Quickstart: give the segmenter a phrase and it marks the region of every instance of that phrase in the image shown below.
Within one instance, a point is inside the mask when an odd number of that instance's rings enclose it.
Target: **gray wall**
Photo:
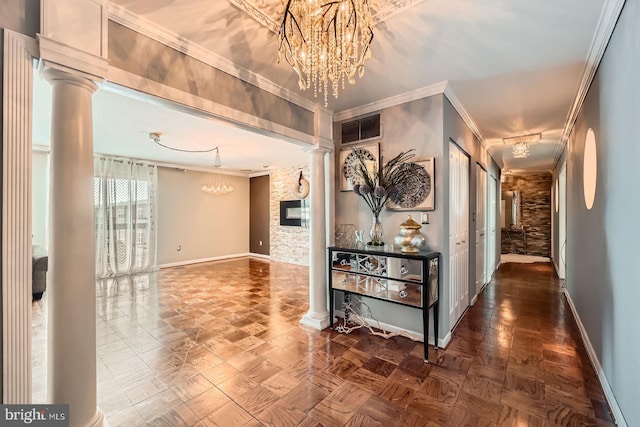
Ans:
[[[257,177],[250,178],[250,253],[269,255],[270,249],[270,176],[266,175]]]
[[[200,97],[305,133],[312,136],[314,132],[314,113],[277,96],[219,70],[112,21],[109,21],[109,32],[108,53],[111,67],[112,66]]]
[[[469,298],[471,299],[475,296],[476,264],[476,237],[475,233],[476,191],[476,164],[482,165],[487,172],[487,185],[491,183],[490,176],[496,177],[499,185],[499,179],[500,169],[482,146],[448,99],[444,96],[443,111],[443,158],[446,162],[441,162],[444,173],[443,188],[445,195],[443,202],[444,214],[444,224],[446,232],[443,242],[443,266],[442,273],[443,283],[440,288],[445,288],[449,282],[449,243],[448,239],[449,221],[449,167],[448,163],[451,141],[455,142],[469,157],[469,248]],[[449,295],[446,291],[442,293],[444,297],[440,302],[440,315],[441,335],[454,326],[450,324],[449,311]],[[497,236],[497,257],[499,261],[499,236]],[[496,221],[499,221],[499,204],[498,200]],[[501,191],[497,188],[497,199]],[[496,226],[498,234],[500,227]]]
[[[200,187],[209,180],[209,173],[159,167],[158,172],[158,265],[240,254],[247,254],[249,250],[249,177],[228,176],[234,191],[226,195],[216,196],[202,192]],[[177,251],[177,245],[181,245],[181,250]]]
[[[633,426],[640,425],[640,408],[637,390],[640,379],[640,341],[638,337],[640,289],[640,262],[638,262],[640,234],[637,221],[640,210],[640,193],[636,188],[640,180],[640,145],[638,141],[638,119],[640,115],[640,1],[627,1],[570,137],[567,156],[568,230],[567,257],[567,288],[628,425]],[[589,128],[593,128],[596,138],[598,170],[595,202],[592,210],[587,210],[584,202],[582,178],[585,137]]]
[[[421,231],[426,235],[428,249],[442,253],[442,275],[440,305],[440,339],[451,328],[448,310],[449,301],[448,286],[449,281],[448,266],[448,235],[449,219],[448,215],[449,173],[448,157],[450,140],[453,140],[471,155],[470,212],[475,211],[475,165],[478,161],[488,170],[489,174],[499,178],[499,169],[493,160],[488,156],[466,124],[444,95],[437,95],[381,110],[383,133],[380,141],[381,155],[388,160],[404,150],[416,148],[416,159],[433,155],[435,162],[435,211],[430,213],[430,224],[424,225]],[[336,224],[352,224],[368,233],[372,215],[362,199],[350,192],[336,192]],[[421,315],[418,310],[397,306],[391,307],[383,302],[367,300],[378,320],[396,326],[418,332],[422,331]],[[415,216],[417,212],[394,212],[383,209],[381,219],[385,232],[384,241],[390,243],[399,230],[399,225],[411,214]],[[470,290],[475,288],[475,225],[472,221],[473,217],[470,213],[470,284]],[[338,148],[349,148],[340,146],[340,123],[336,123],[334,134]],[[341,171],[340,156],[336,154],[336,170]],[[336,188],[340,188],[340,175],[336,173]],[[476,292],[471,292],[471,298]]]
[[[4,28],[35,38],[36,34],[40,28],[40,0],[2,0],[0,3],[0,28]]]
[[[383,134],[380,143],[380,153],[384,159],[389,160],[401,152],[414,148],[417,159],[433,156],[435,160],[435,211],[430,213],[430,225],[424,225],[421,231],[427,238],[427,245],[430,250],[442,252],[447,238],[444,226],[446,190],[443,186],[446,173],[444,164],[442,137],[443,116],[442,95],[436,95],[385,109],[380,112]],[[359,229],[363,229],[367,238],[371,227],[372,213],[361,198],[350,192],[339,192],[341,180],[340,172],[342,168],[339,154],[337,154],[335,183],[336,187],[336,217],[335,224],[353,224]],[[374,316],[382,322],[417,332],[422,332],[422,318],[421,311],[372,300],[367,300],[367,304],[371,307]],[[384,241],[389,244],[393,242],[393,237],[398,234],[400,224],[406,220],[409,213],[416,217],[416,212],[396,212],[383,209],[380,217],[384,230]],[[340,146],[341,134],[340,122],[335,124],[334,133],[337,149],[351,147],[354,145]]]

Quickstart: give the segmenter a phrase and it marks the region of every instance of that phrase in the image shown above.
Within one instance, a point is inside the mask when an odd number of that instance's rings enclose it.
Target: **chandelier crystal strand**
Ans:
[[[327,106],[329,89],[337,99],[340,86],[344,89],[346,80],[351,84],[355,84],[355,76],[363,77],[364,71],[364,64],[371,56],[370,46],[373,36],[373,23],[370,0],[287,0],[284,4],[284,14],[279,33],[279,46],[278,61],[283,56],[298,74],[300,90],[305,90],[313,87],[315,98],[319,92],[324,92],[325,106]]]
[[[522,142],[517,142],[513,147],[512,152],[513,158],[526,158],[530,155],[528,143],[525,141],[520,141]]]
[[[229,183],[227,175],[224,175],[216,173],[211,173],[209,184],[203,184],[200,189],[204,192],[215,195],[222,195],[230,193],[234,190],[233,186]],[[214,168],[221,168],[221,163],[220,156],[218,146],[215,149],[216,152],[214,164]]]

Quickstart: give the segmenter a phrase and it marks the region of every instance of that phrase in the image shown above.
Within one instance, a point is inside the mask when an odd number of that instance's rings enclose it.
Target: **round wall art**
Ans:
[[[355,184],[362,184],[361,179],[356,169],[360,164],[358,157],[360,154],[364,160],[367,167],[375,167],[378,161],[379,149],[377,142],[372,144],[363,144],[362,146],[341,150],[340,157],[341,155],[342,173],[341,191],[350,191]]]
[[[421,211],[434,210],[434,194],[435,190],[434,173],[434,161],[432,157],[428,159],[405,164],[400,166],[401,168],[408,169],[410,173],[410,178],[401,185],[396,194],[390,197],[387,207],[392,210],[412,210]]]

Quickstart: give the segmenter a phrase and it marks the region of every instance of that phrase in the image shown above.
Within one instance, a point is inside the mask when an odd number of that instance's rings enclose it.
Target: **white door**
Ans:
[[[467,157],[457,145],[450,143],[450,174],[449,213],[450,219],[449,242],[450,253],[449,257],[450,275],[450,300],[449,306],[451,326],[455,325],[469,305],[469,169],[469,162]]]
[[[558,206],[559,222],[558,227],[559,233],[559,269],[558,274],[560,279],[565,279],[566,271],[566,243],[567,239],[566,234],[566,164],[561,169],[559,176],[559,195]]]
[[[488,231],[488,240],[487,259],[485,277],[485,282],[488,283],[491,279],[495,270],[496,264],[496,256],[497,228],[496,224],[497,212],[497,179],[491,175],[489,182],[488,189],[487,229]]]
[[[476,166],[476,219],[475,223],[476,243],[476,270],[475,295],[478,295],[486,282],[485,276],[486,260],[486,215],[487,173],[478,163]]]

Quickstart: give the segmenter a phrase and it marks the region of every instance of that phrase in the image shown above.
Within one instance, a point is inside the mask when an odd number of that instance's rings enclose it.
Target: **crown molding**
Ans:
[[[279,30],[279,23],[274,20],[273,18],[266,14],[259,8],[255,5],[253,1],[243,0],[230,0],[228,1],[237,7],[242,10],[250,16],[257,22],[276,34],[278,34]]]
[[[447,84],[444,91],[444,94],[469,128],[476,137],[482,146],[493,159],[493,157],[489,152],[488,147],[477,125],[471,116],[460,101],[454,92],[450,84]]]
[[[388,0],[385,4],[391,4],[391,6],[383,7],[376,11],[372,18],[374,22],[374,25],[376,25],[415,5],[423,2],[425,0]]]
[[[565,148],[577,118],[604,54],[626,0],[606,0],[587,56],[586,63],[575,99],[568,113],[558,149],[555,154],[553,164],[557,164]]]
[[[316,109],[317,104],[305,98],[300,95],[282,87],[263,77],[234,63],[187,39],[174,32],[132,12],[119,5],[109,3],[109,19],[128,28],[193,58],[275,95],[312,112]]]
[[[414,90],[357,107],[335,113],[333,117],[334,122],[338,122],[351,119],[365,114],[413,101],[423,98],[444,93],[447,86],[447,81],[445,81]]]

